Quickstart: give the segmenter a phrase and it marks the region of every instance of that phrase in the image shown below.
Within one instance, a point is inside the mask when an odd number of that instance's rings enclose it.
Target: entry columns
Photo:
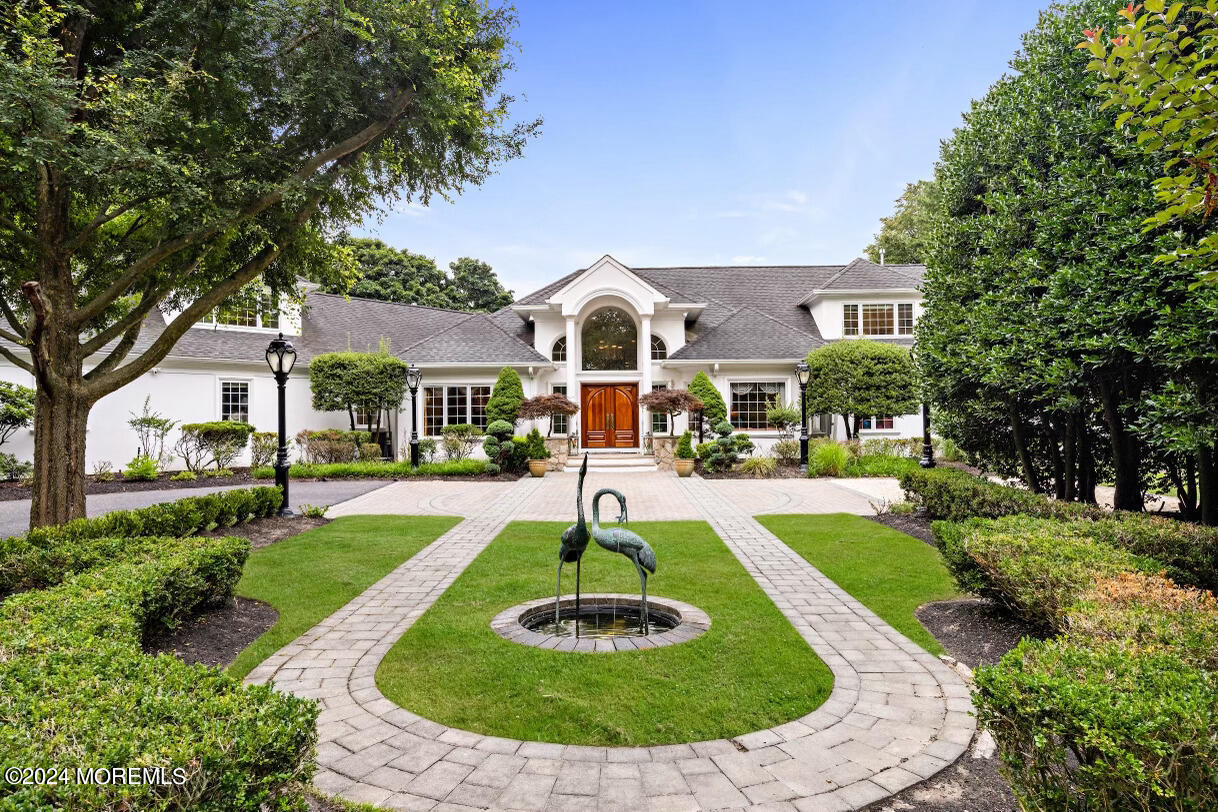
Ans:
[[[576,321],[575,316],[568,316],[565,323],[566,331],[566,346],[567,350],[566,375],[567,397],[577,404],[581,403],[581,394],[578,388],[576,375],[580,362],[577,352],[576,335]],[[569,435],[576,427],[568,424]]]
[[[641,376],[640,395],[652,392],[651,332],[651,315],[641,315],[641,328],[638,349]],[[642,437],[651,430],[651,423],[646,408],[639,407],[639,430],[640,446]]]

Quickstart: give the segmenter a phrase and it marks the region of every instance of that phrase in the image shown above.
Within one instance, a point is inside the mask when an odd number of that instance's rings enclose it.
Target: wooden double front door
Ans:
[[[583,444],[584,448],[638,448],[638,383],[625,384],[583,384],[582,389],[582,401],[581,405]]]

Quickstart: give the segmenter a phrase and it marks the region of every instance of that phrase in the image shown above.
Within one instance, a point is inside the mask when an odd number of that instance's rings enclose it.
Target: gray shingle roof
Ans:
[[[791,326],[753,308],[745,307],[737,310],[696,340],[684,346],[669,357],[674,360],[720,360],[795,359],[803,358],[811,350],[826,343],[820,337]]]
[[[404,349],[398,354],[405,359],[415,363],[484,363],[497,365],[514,363],[549,364],[548,360],[529,345],[504,330],[492,315],[481,313],[469,314],[451,326]]]
[[[848,264],[816,290],[828,291],[839,290],[877,290],[914,288],[921,283],[925,269],[923,265],[879,265],[861,257]]]

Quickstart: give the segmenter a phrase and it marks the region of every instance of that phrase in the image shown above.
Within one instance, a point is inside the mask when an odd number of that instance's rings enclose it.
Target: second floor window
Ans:
[[[862,304],[852,303],[843,305],[843,336],[883,337],[912,335],[914,331],[913,303],[870,303]]]
[[[567,359],[567,341],[565,336],[559,338],[554,344],[552,350],[552,361],[557,362],[565,362]]]
[[[279,329],[280,319],[276,301],[269,291],[258,284],[250,286],[231,297],[204,318],[200,319],[200,324],[273,329]]]

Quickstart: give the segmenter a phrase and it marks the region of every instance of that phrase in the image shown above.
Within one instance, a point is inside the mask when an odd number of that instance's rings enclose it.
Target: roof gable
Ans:
[[[671,360],[793,360],[805,357],[809,351],[826,343],[820,336],[801,330],[751,307],[739,309],[670,356]]]

